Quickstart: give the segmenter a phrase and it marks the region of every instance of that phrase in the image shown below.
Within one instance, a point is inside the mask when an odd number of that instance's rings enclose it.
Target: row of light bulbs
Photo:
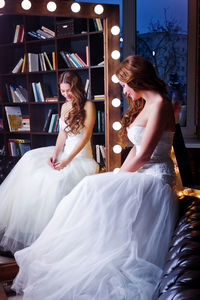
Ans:
[[[54,12],[57,8],[57,3],[53,1],[49,1],[47,4],[47,10],[51,12]],[[23,0],[21,3],[21,7],[25,10],[27,10],[31,9],[32,4],[30,0]],[[79,3],[75,2],[71,4],[71,8],[72,12],[77,13],[81,10],[81,6]],[[104,8],[101,4],[97,4],[94,8],[94,12],[99,15],[103,14]],[[114,25],[111,29],[112,36],[113,35],[119,35],[120,31],[120,30],[119,26]],[[111,58],[116,60],[120,58],[120,52],[117,50],[113,50],[111,54]],[[112,125],[113,129],[117,131],[121,129],[121,124],[119,121],[115,121]],[[115,107],[119,107],[121,103],[120,99],[116,98],[115,97],[112,101],[112,106]],[[114,145],[113,148],[114,153],[118,154],[121,153],[122,149],[120,145]],[[113,74],[112,79],[113,83],[118,83],[118,79],[115,74],[114,76]],[[0,8],[2,8],[6,5],[5,0],[0,0]],[[114,170],[117,171],[117,170],[118,169]]]
[[[57,5],[56,2],[53,1],[49,1],[47,4],[47,10],[51,12],[53,12],[57,9]],[[27,10],[31,9],[32,4],[30,0],[23,0],[21,3],[21,7],[25,10]],[[75,2],[71,5],[71,9],[74,13],[78,13],[81,9],[81,5],[79,3]],[[98,4],[94,7],[94,12],[99,15],[103,14],[104,8],[102,5]],[[2,8],[6,5],[5,0],[0,0],[0,8]]]

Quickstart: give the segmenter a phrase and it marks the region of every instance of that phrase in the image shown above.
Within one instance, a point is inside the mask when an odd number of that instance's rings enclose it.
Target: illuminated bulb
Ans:
[[[121,103],[120,99],[116,98],[115,97],[112,101],[112,106],[115,107],[119,107]]]
[[[5,5],[5,0],[0,0],[0,8],[3,8]]]
[[[111,28],[111,33],[114,35],[118,35],[120,32],[120,27],[116,25]]]
[[[32,5],[30,1],[28,0],[23,0],[21,4],[22,8],[25,10],[29,10],[30,9]]]
[[[74,13],[78,13],[80,11],[81,7],[79,3],[74,3],[71,5],[71,9]]]
[[[118,121],[114,122],[112,125],[113,129],[117,131],[121,129],[122,126],[120,122]]]
[[[180,191],[176,194],[179,196],[182,196],[183,194],[184,193]]]
[[[119,81],[116,75],[115,74],[112,76],[112,80],[114,83],[118,83]]]
[[[99,4],[94,7],[94,12],[99,15],[103,13],[104,9],[102,5]]]
[[[118,154],[122,151],[122,147],[119,145],[114,145],[113,149],[114,153]]]
[[[111,57],[116,60],[120,58],[120,52],[118,50],[114,50],[113,52],[112,50]]]
[[[56,10],[57,6],[55,2],[51,1],[49,3],[48,1],[47,7],[48,11],[53,12]]]
[[[117,174],[119,172],[120,168],[115,168],[113,171],[113,173]]]

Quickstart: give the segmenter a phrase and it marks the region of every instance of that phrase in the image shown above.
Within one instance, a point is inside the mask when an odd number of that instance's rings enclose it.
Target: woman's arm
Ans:
[[[136,154],[134,149],[132,149],[123,164],[120,170],[120,172],[134,172],[136,171],[147,163],[150,159],[153,152],[159,141],[166,126],[167,119],[167,115],[165,112],[163,100],[159,102],[152,105],[151,113],[147,122],[142,139],[139,153]]]
[[[63,149],[65,142],[67,138],[67,134],[65,130],[64,130],[59,127],[59,133],[57,137],[55,148],[53,154],[49,159],[48,162],[50,166],[54,167],[55,164],[58,157],[58,156]],[[61,117],[62,115],[62,114],[64,107],[65,104],[64,103],[61,109]]]
[[[73,150],[67,158],[61,161],[56,163],[54,166],[57,170],[59,170],[63,168],[69,163],[70,163],[75,156],[81,151],[90,139],[92,133],[96,118],[96,112],[94,104],[92,101],[87,101],[84,108],[85,110],[85,117],[84,126],[82,132],[82,137],[78,142]]]

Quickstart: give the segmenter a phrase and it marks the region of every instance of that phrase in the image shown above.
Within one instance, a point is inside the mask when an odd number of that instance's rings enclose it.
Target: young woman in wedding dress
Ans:
[[[41,299],[47,300],[150,300],[153,296],[161,275],[171,235],[176,219],[177,204],[175,195],[173,191],[174,169],[170,154],[175,126],[173,111],[165,83],[158,78],[152,64],[142,57],[138,56],[130,56],[121,63],[116,74],[130,103],[129,110],[124,116],[122,122],[122,139],[125,140],[125,132],[134,145],[122,166],[119,173],[115,174],[111,172],[85,177],[59,204],[51,220],[40,236],[30,247],[15,253],[15,257],[20,269],[12,287],[19,293],[24,293],[23,300]],[[145,106],[135,105],[139,103],[144,99]],[[135,110],[140,107],[140,112]]]
[[[0,187],[0,248],[1,250],[14,252],[32,244],[39,235],[51,218],[57,206],[62,198],[69,193],[72,189],[81,179],[87,175],[93,174],[98,171],[98,166],[92,157],[92,153],[90,141],[96,116],[95,109],[93,102],[87,101],[85,92],[81,79],[77,73],[73,72],[66,72],[60,75],[59,84],[61,93],[66,99],[61,109],[61,116],[59,120],[59,132],[55,146],[44,147],[32,150],[24,154],[18,163],[5,180]]]

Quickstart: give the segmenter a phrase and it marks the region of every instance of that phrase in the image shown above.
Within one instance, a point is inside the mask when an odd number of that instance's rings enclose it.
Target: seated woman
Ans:
[[[20,269],[12,287],[19,293],[24,293],[23,300],[37,299],[50,300],[134,300],[151,300],[161,275],[171,235],[175,224],[177,203],[173,190],[174,174],[174,168],[170,153],[175,127],[174,116],[166,85],[157,75],[151,63],[139,56],[130,56],[123,61],[116,73],[125,94],[129,100],[129,109],[122,122],[122,136],[124,141],[126,131],[134,146],[129,153],[118,174],[110,172],[86,177],[60,202],[53,217],[37,240],[29,247],[14,254]],[[141,98],[145,100],[144,106],[137,105]],[[140,111],[135,111],[138,106]]]
[[[15,251],[31,245],[39,235],[51,218],[57,206],[62,198],[69,193],[76,184],[87,175],[93,174],[98,171],[98,166],[92,156],[90,138],[92,134],[96,116],[95,107],[92,101],[87,101],[85,92],[81,79],[77,73],[71,72],[66,72],[60,75],[59,85],[61,93],[66,99],[61,109],[61,116],[59,122],[59,132],[55,146],[44,147],[32,150],[26,153],[20,160],[5,180],[0,187],[0,249],[4,251],[10,251],[14,253]]]

